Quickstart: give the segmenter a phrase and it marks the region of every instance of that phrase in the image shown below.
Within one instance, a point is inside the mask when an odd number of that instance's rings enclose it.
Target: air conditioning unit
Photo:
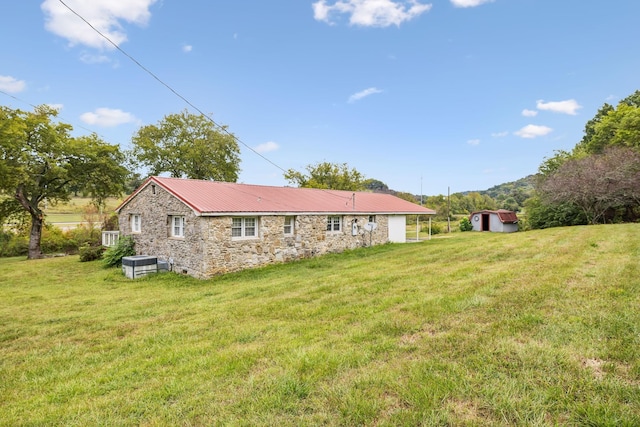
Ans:
[[[151,273],[158,273],[158,261],[156,256],[138,255],[136,256],[122,257],[122,269],[125,276],[131,279],[139,278]]]

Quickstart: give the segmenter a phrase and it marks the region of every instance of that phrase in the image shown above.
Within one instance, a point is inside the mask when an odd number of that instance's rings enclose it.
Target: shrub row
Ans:
[[[81,226],[72,230],[64,231],[55,226],[47,225],[43,230],[41,244],[42,252],[46,254],[60,253],[71,254],[78,254],[82,248],[101,248],[101,230]],[[28,231],[19,232],[5,231],[0,230],[0,257],[26,256],[28,251],[29,238]]]

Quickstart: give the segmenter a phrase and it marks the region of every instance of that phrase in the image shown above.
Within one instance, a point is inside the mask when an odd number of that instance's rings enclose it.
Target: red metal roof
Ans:
[[[198,180],[160,177],[150,177],[115,210],[120,211],[137,193],[150,184],[158,185],[182,201],[200,215],[219,215],[233,213],[340,213],[383,214],[420,214],[424,215],[435,214],[435,211],[388,194],[288,187],[278,187]]]
[[[475,214],[489,213],[493,213],[498,215],[499,220],[503,223],[517,223],[518,219],[515,212],[503,209],[496,210],[498,211],[490,210],[484,210],[472,212],[469,217],[470,220]]]

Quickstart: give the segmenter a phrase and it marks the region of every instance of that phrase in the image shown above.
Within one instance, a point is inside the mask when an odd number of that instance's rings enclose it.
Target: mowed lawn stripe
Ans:
[[[515,425],[640,425],[640,278],[640,224],[627,224],[553,229],[511,234],[462,233],[421,243],[373,247],[231,274],[203,281],[171,273],[130,281],[116,269],[105,269],[97,262],[79,263],[77,256],[39,260],[0,259],[0,425]]]

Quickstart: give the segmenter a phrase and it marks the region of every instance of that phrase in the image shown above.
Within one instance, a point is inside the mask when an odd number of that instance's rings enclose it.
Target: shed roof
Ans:
[[[148,179],[116,208],[117,213],[143,189],[150,185],[158,185],[186,204],[199,216],[222,215],[235,213],[258,214],[272,213],[277,214],[315,213],[336,214],[358,213],[363,214],[410,214],[433,215],[435,211],[388,194],[318,189],[267,186],[152,176]]]
[[[486,210],[476,211],[471,213],[469,218],[473,217],[473,215],[485,213],[496,214],[502,223],[517,223],[518,219],[515,212],[503,209],[497,210]]]

